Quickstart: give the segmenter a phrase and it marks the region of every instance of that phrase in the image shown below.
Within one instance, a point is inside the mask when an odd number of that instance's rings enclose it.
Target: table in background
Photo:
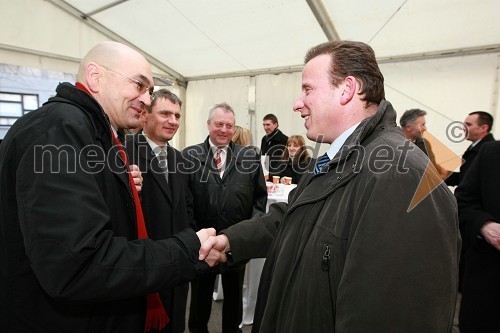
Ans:
[[[251,259],[246,266],[244,283],[243,288],[243,311],[242,322],[240,326],[245,325],[251,325],[253,321],[258,289],[261,273],[265,262],[265,258],[257,258],[255,259]],[[289,185],[279,184],[283,189],[283,194],[279,195],[269,194],[267,204],[266,211],[268,211],[270,204],[281,202],[287,202],[289,192],[297,186],[294,184]]]

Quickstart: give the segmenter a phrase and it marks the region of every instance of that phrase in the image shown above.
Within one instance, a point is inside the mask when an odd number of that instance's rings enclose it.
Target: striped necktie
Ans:
[[[222,153],[222,149],[217,149],[216,155],[215,158],[215,164],[219,173],[219,175],[222,171],[222,166],[223,168],[221,154]]]
[[[330,159],[326,152],[324,155],[323,155],[318,159],[314,169],[314,174],[318,174],[322,169],[330,160]]]

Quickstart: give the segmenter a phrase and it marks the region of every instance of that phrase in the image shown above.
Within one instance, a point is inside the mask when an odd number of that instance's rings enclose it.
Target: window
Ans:
[[[0,127],[5,127],[9,128],[15,121],[23,115],[29,112],[38,108],[38,103],[39,99],[38,94],[30,94],[16,93],[0,92]]]

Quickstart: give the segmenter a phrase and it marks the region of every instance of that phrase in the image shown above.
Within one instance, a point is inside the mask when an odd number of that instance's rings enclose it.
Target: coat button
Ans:
[[[337,181],[340,181],[342,178],[342,176],[338,176],[337,179]]]

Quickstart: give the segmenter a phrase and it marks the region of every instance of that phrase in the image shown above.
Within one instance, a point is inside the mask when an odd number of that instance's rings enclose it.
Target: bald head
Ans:
[[[141,125],[140,115],[151,102],[149,93],[153,88],[153,79],[150,65],[144,57],[137,51],[121,43],[111,41],[107,41],[98,44],[90,50],[81,62],[77,76],[77,81],[85,87],[91,96],[95,98],[108,116],[112,126],[116,129],[121,128],[136,128]]]
[[[126,61],[133,59],[140,62],[147,62],[145,58],[140,53],[128,46],[114,41],[106,41],[98,44],[87,53],[80,64],[77,76],[77,80],[82,83],[84,82],[86,67],[87,63],[93,62],[108,67],[116,67],[116,64],[120,64]]]

